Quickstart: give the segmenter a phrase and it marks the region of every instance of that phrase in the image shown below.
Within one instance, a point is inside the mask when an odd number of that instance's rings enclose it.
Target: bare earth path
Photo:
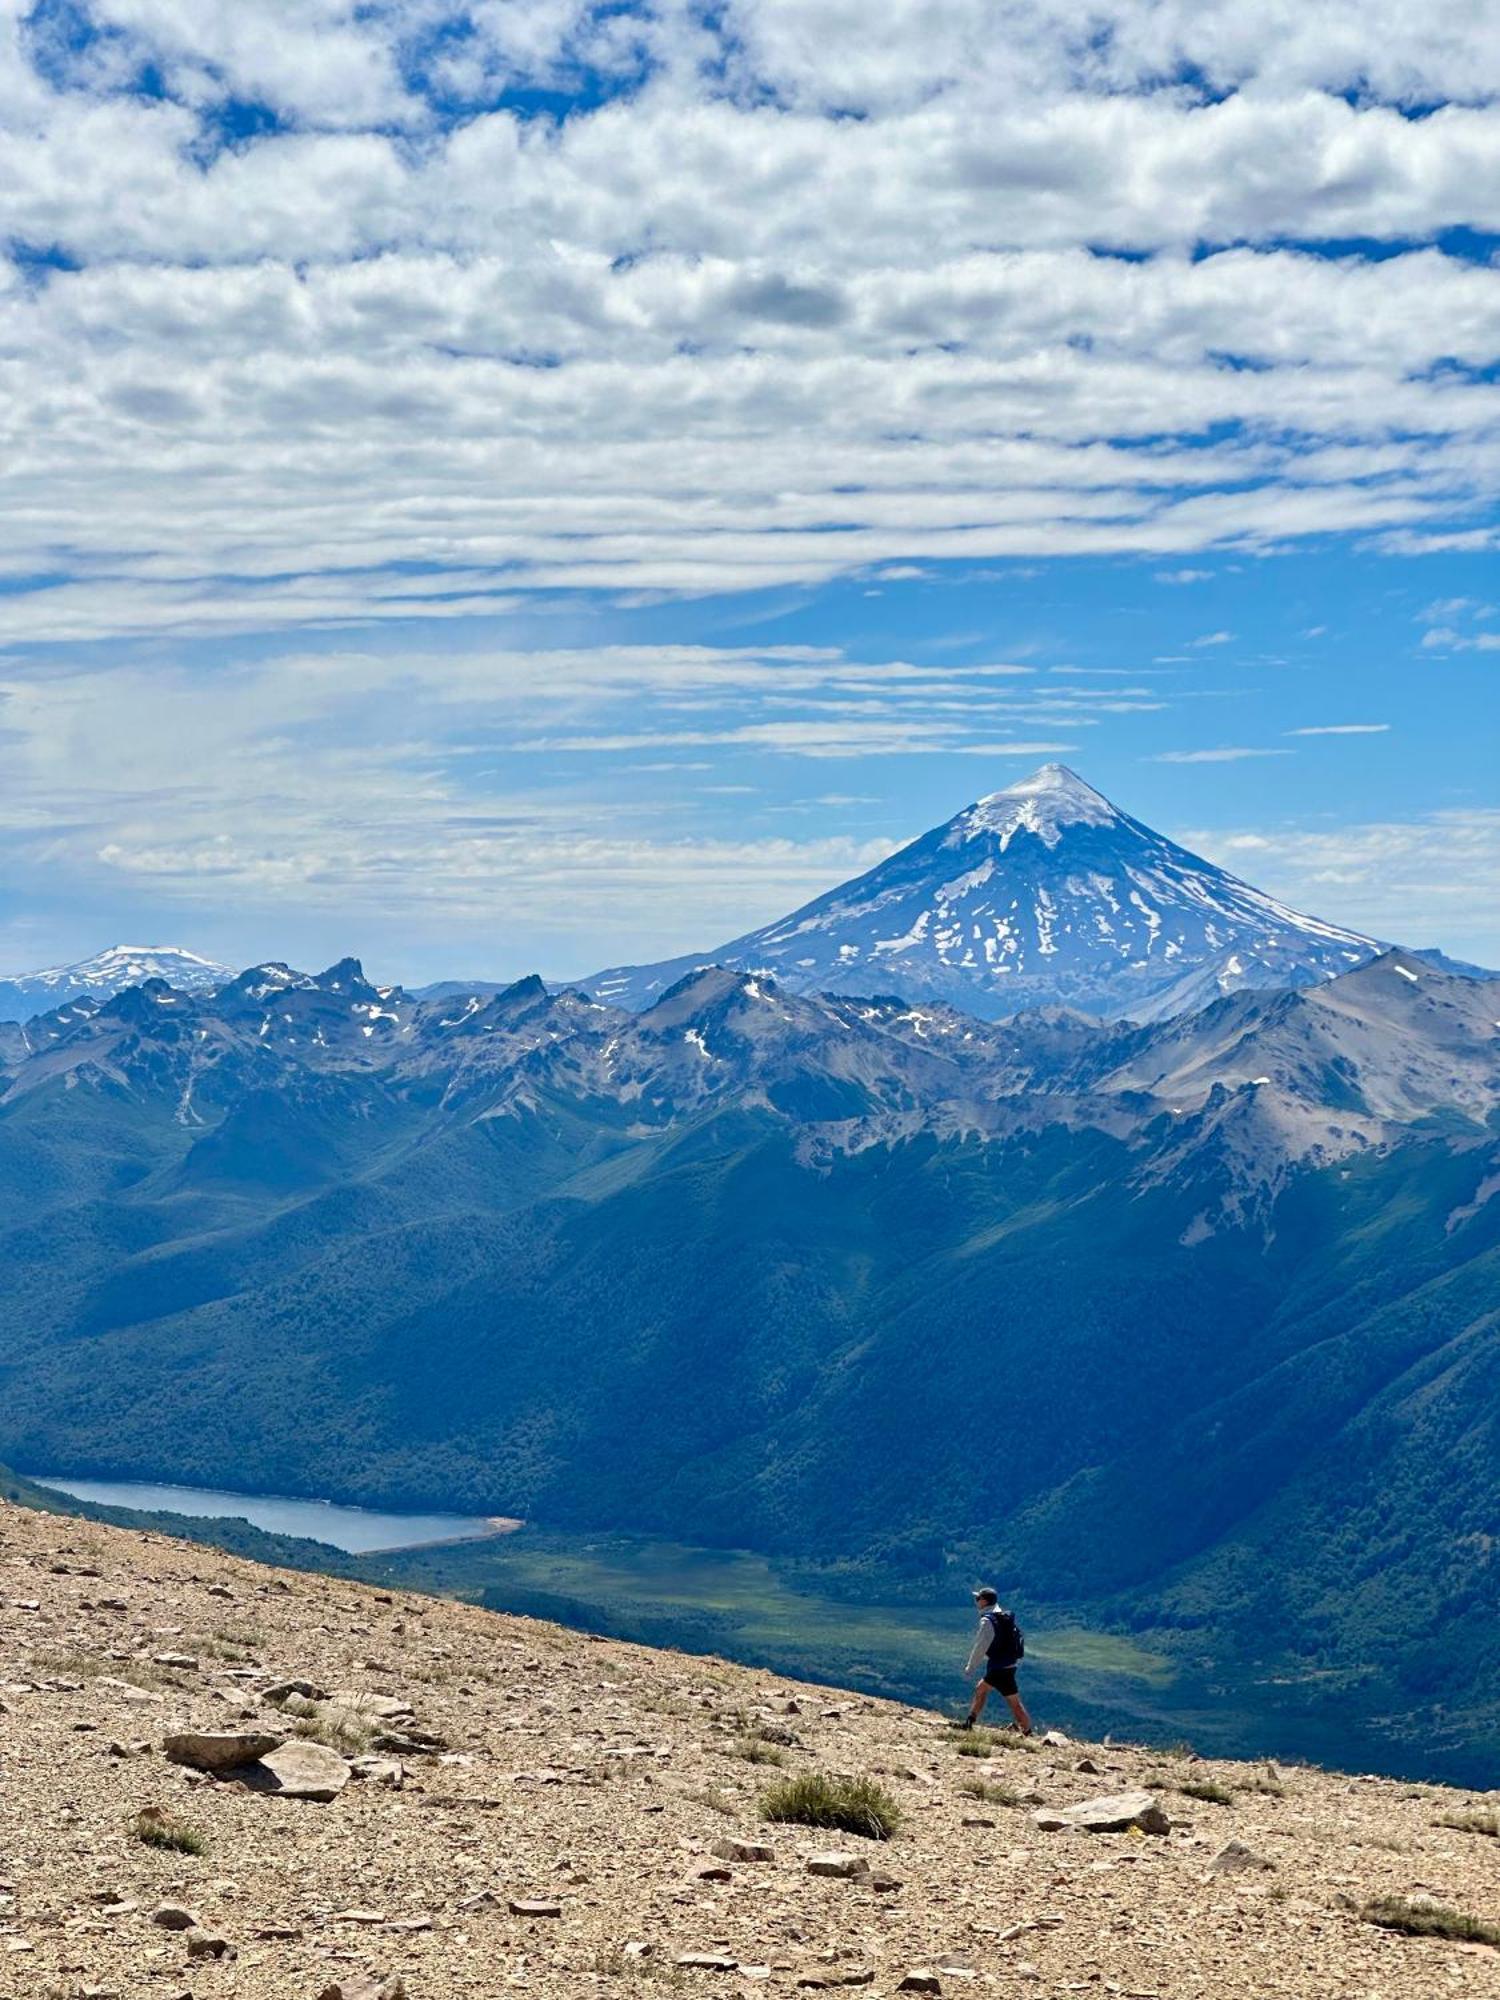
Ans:
[[[822,1990],[1035,1996],[1156,1996],[1160,1999],[1500,2000],[1500,1954],[1487,1946],[1387,1932],[1359,1914],[1373,1897],[1426,1900],[1500,1925],[1500,1838],[1442,1825],[1444,1816],[1493,1817],[1500,1799],[1298,1769],[1278,1771],[1062,1740],[965,1757],[936,1716],[713,1661],[584,1638],[551,1626],[245,1563],[195,1546],[0,1506],[0,1993],[4,2000],[370,2000],[510,1996],[773,1995]],[[768,1782],[806,1770],[877,1773],[904,1810],[902,1829],[888,1844],[762,1821],[758,1802]],[[335,1796],[319,1803],[170,1761],[162,1744],[177,1731],[320,1740]],[[1168,1833],[1045,1830],[1037,1813],[1143,1789],[1165,1810]],[[199,1836],[201,1854],[145,1844],[139,1825]],[[809,1856],[853,1855],[853,1876],[808,1873]],[[1214,1864],[1230,1841],[1250,1852]]]

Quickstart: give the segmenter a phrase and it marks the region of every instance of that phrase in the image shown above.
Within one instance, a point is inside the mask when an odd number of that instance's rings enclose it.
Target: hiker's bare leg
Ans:
[[[986,1703],[990,1689],[987,1681],[981,1679],[976,1685],[968,1719],[972,1723],[977,1723]]]
[[[1033,1727],[1031,1719],[1018,1692],[1006,1697],[1011,1712],[1017,1726],[1023,1735],[1029,1736],[1032,1732]]]

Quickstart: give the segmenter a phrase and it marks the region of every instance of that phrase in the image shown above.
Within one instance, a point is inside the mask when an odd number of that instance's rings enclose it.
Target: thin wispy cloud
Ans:
[[[1392,725],[1385,723],[1344,723],[1342,724],[1312,725],[1296,728],[1285,732],[1291,737],[1350,736],[1373,735],[1387,733]]]
[[[1276,748],[1232,746],[1158,752],[1152,760],[1157,763],[1185,765],[1233,763],[1251,759],[1289,756],[1295,754],[1285,749]]]

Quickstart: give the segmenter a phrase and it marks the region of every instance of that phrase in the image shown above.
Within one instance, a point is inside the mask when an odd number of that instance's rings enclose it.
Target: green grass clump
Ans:
[[[983,1729],[962,1732],[958,1737],[955,1746],[957,1755],[970,1758],[988,1758],[998,1749],[1004,1747],[1008,1741],[1018,1742],[1024,1740],[1016,1736],[1008,1738],[1006,1732]]]
[[[138,1813],[132,1824],[132,1831],[136,1839],[148,1846],[167,1851],[201,1856],[208,1852],[208,1840],[202,1832],[171,1814],[160,1809],[148,1808]]]
[[[293,1694],[283,1704],[283,1712],[293,1718],[296,1734],[304,1739],[316,1742],[350,1758],[367,1754],[376,1733],[375,1727],[359,1716],[326,1703],[314,1702]]]
[[[1016,1806],[1019,1802],[1019,1795],[1004,1785],[975,1776],[962,1778],[959,1782],[959,1790],[967,1796],[983,1802],[1010,1807]]]
[[[1494,1812],[1474,1811],[1444,1814],[1436,1824],[1446,1828],[1500,1839],[1500,1813]]]
[[[1500,1946],[1500,1927],[1434,1903],[1418,1902],[1395,1896],[1384,1896],[1365,1903],[1361,1914],[1367,1922],[1412,1937],[1430,1937]]]
[[[901,1813],[895,1798],[872,1778],[806,1772],[772,1787],[762,1798],[761,1808],[764,1819],[838,1830],[876,1840],[889,1840],[900,1825]]]
[[[1211,1780],[1189,1780],[1177,1784],[1175,1788],[1181,1795],[1205,1802],[1227,1807],[1234,1804],[1234,1794],[1222,1784]]]
[[[741,1736],[728,1746],[726,1753],[743,1761],[759,1765],[783,1766],[786,1761],[784,1750],[756,1736]]]

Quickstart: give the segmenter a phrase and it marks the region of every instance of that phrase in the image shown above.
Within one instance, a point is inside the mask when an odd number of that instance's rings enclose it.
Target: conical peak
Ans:
[[[1016,833],[1029,832],[1053,847],[1060,838],[1062,829],[1072,825],[1109,826],[1121,817],[1107,799],[1064,764],[1053,762],[1044,764],[1024,778],[979,800],[953,820],[948,844],[957,844],[984,835],[998,836],[1003,849]]]
[[[990,795],[981,804],[999,798],[1065,795],[1098,802],[1107,805],[1108,801],[1069,767],[1060,762],[1052,761],[1043,764],[1027,776]]]

